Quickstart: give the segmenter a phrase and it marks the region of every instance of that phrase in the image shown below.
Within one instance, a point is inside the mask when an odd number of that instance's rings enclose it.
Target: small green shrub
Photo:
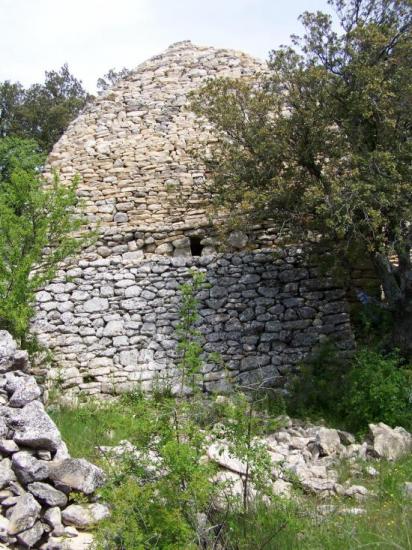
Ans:
[[[341,402],[342,409],[349,427],[355,430],[362,430],[370,422],[383,422],[391,426],[401,425],[408,429],[412,428],[412,372],[403,367],[399,356],[395,352],[386,357],[372,350],[363,349],[356,354],[354,361],[346,379],[346,390]]]
[[[104,496],[112,503],[113,508],[112,517],[99,527],[97,534],[98,547],[107,550],[142,550],[154,548],[173,550],[196,548],[192,542],[194,538],[194,533],[187,519],[179,508],[177,499],[173,503],[170,498],[165,498],[164,493],[159,491],[158,484],[151,483],[142,485],[130,477],[117,486],[105,492]]]
[[[396,462],[381,461],[375,464],[380,474],[375,479],[360,473],[355,482],[370,488],[371,496],[362,505],[366,513],[357,516],[343,512],[352,506],[347,498],[335,497],[320,501],[317,497],[301,494],[297,500],[271,498],[271,505],[259,499],[250,503],[246,510],[238,505],[219,512],[210,508],[209,500],[213,498],[213,486],[208,481],[212,475],[210,464],[203,464],[197,449],[216,422],[220,422],[224,428],[235,418],[239,418],[249,401],[241,400],[239,410],[228,397],[215,405],[213,417],[205,424],[203,415],[192,414],[201,408],[200,396],[195,404],[189,400],[178,400],[185,408],[178,417],[183,419],[181,433],[184,434],[180,447],[175,438],[172,419],[176,402],[171,399],[154,399],[137,393],[125,396],[111,403],[99,404],[88,401],[78,410],[65,408],[52,413],[74,456],[89,456],[108,472],[108,484],[101,491],[102,500],[111,505],[112,516],[96,527],[96,545],[103,550],[249,550],[251,547],[262,550],[334,550],[343,548],[397,548],[411,550],[412,502],[404,491],[404,482],[412,479],[412,456],[407,456]],[[160,479],[156,475],[147,475],[147,465],[151,460],[136,460],[126,455],[121,463],[111,467],[105,458],[95,453],[95,445],[116,445],[120,439],[128,439],[145,454],[152,450],[160,452],[171,473]],[[255,416],[251,424],[243,413],[239,424],[250,427],[254,437],[265,428]],[[204,529],[199,529],[197,513],[201,510],[209,519]],[[319,513],[319,504],[330,504],[336,511],[323,516]],[[247,449],[247,441],[244,433],[240,434],[239,444]],[[195,417],[203,417],[200,431]],[[77,502],[83,502],[83,497],[72,494]],[[232,429],[236,439],[239,425],[236,425]],[[210,403],[204,401],[206,411],[210,410]]]
[[[92,405],[78,415],[92,428],[83,432],[96,439],[95,430],[106,437],[108,427],[113,429],[111,445],[118,443],[120,437],[130,440],[139,450],[139,457],[127,453],[113,466],[108,455],[99,458],[109,473],[109,481],[100,495],[113,505],[113,513],[109,520],[100,526],[97,532],[98,547],[107,550],[130,550],[158,548],[172,550],[197,548],[197,514],[207,509],[216,489],[211,480],[216,469],[215,465],[203,460],[206,433],[198,427],[198,412],[202,406],[201,398],[196,395],[188,399],[175,399],[159,396],[155,398],[137,393],[120,398],[118,402],[105,405],[99,409]],[[66,423],[62,421],[69,411],[62,411],[61,415],[53,415],[59,425],[66,427]],[[153,469],[153,456],[157,457],[157,466]],[[102,422],[105,428],[98,428]]]
[[[370,303],[354,306],[352,307],[351,316],[354,331],[356,336],[356,340],[363,345],[384,352],[391,349],[393,330],[393,323],[394,325],[393,314],[387,309],[383,308],[379,302],[370,302]]]
[[[197,380],[203,364],[202,355],[203,350],[202,341],[202,334],[196,327],[200,316],[198,310],[199,303],[196,295],[203,287],[205,283],[205,273],[192,270],[190,280],[179,287],[181,301],[179,312],[179,322],[176,328],[176,334],[178,338],[177,350],[179,355],[178,368],[180,375],[180,384],[183,391],[186,383],[194,393],[197,388]]]
[[[346,383],[346,374],[350,365],[339,357],[335,348],[332,343],[326,342],[302,365],[299,371],[292,380],[289,390],[288,407],[290,413],[296,416],[325,416],[330,420],[334,420],[340,416],[339,404],[342,400]]]
[[[303,366],[291,385],[288,406],[291,413],[300,416],[324,417],[331,423],[343,426],[356,432],[364,432],[370,422],[384,422],[391,426],[401,425],[407,429],[412,428],[412,371],[403,365],[401,357],[395,352],[385,355],[373,349],[364,348],[359,350],[349,364],[339,359],[333,347],[329,344],[322,347],[317,354]]]
[[[92,242],[92,234],[85,231],[85,219],[80,214],[82,208],[76,193],[79,181],[76,177],[67,185],[61,184],[57,172],[48,184],[41,174],[41,168],[45,160],[35,141],[9,137],[0,139],[0,328],[7,330],[18,340],[21,346],[32,352],[37,351],[35,339],[29,332],[30,321],[35,313],[35,294],[54,278],[61,262]],[[83,235],[79,236],[79,231],[83,231]]]

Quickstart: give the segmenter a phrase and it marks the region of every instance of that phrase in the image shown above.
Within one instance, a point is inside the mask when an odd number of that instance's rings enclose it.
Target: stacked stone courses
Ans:
[[[49,156],[50,168],[58,170],[63,181],[69,181],[78,174],[82,180],[79,191],[90,224],[99,222],[102,229],[101,239],[97,247],[97,253],[104,257],[114,254],[128,254],[128,258],[141,257],[142,253],[179,254],[187,248],[187,240],[181,238],[197,229],[198,234],[205,236],[203,229],[210,224],[204,205],[204,198],[196,190],[204,179],[204,171],[194,159],[195,150],[203,151],[212,138],[207,124],[198,120],[187,106],[187,95],[211,78],[230,76],[250,78],[265,67],[263,63],[240,52],[198,47],[186,41],[171,46],[164,54],[156,56],[141,65],[126,79],[121,81],[102,96],[78,118],[74,121]]]
[[[276,249],[276,232],[274,228],[249,235],[234,231],[225,242],[224,253],[217,253],[219,222],[211,223],[205,196],[199,191],[206,174],[193,151],[204,150],[213,139],[212,129],[187,108],[187,94],[212,78],[223,76],[251,78],[266,68],[263,63],[239,52],[194,46],[189,42],[180,42],[143,64],[99,98],[74,121],[49,156],[49,172],[57,168],[64,183],[80,175],[79,195],[82,199],[90,226],[98,228],[98,241],[71,264],[63,267],[54,281],[38,294],[37,316],[33,328],[42,342],[53,352],[54,366],[48,376],[59,380],[64,389],[72,393],[109,394],[133,390],[136,386],[149,390],[165,381],[173,387],[176,379],[176,326],[179,320],[180,284],[190,280],[192,268],[205,271],[207,285],[199,294],[200,330],[204,336],[205,366],[200,384],[206,392],[228,390],[234,382],[246,384],[264,381],[282,388],[291,372],[324,338],[333,338],[343,353],[352,350],[353,343],[344,291],[329,278],[320,276],[314,266],[306,264],[297,248]],[[223,361],[218,365],[208,362],[210,352],[219,352]]]
[[[151,390],[155,384],[174,386],[177,380],[175,327],[179,320],[179,284],[190,280],[190,268],[205,270],[207,287],[198,294],[201,321],[199,327],[204,336],[205,364],[202,386],[205,391],[226,391],[233,382],[245,384],[265,382],[283,387],[289,373],[321,340],[331,336],[342,350],[350,350],[353,344],[343,291],[331,279],[319,277],[314,268],[304,267],[299,256],[292,249],[283,251],[281,258],[275,258],[272,250],[189,258],[154,257],[129,266],[119,265],[109,259],[81,260],[77,266],[66,270],[61,281],[50,284],[39,295],[37,326],[42,342],[53,351],[57,367],[48,374],[63,381],[62,388],[76,392],[81,391],[91,394],[106,394],[129,391],[138,386],[145,390]],[[220,352],[226,368],[206,362],[210,352]]]

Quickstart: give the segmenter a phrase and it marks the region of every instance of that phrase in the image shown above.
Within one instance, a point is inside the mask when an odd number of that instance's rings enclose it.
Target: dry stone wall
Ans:
[[[166,384],[175,391],[177,380],[175,327],[179,320],[180,283],[190,280],[192,268],[206,273],[206,285],[198,294],[200,317],[199,328],[204,338],[204,367],[200,386],[206,391],[225,391],[234,383],[245,384],[264,381],[275,386],[283,386],[288,376],[308,353],[325,338],[333,338],[342,352],[351,351],[353,344],[344,293],[331,279],[320,277],[313,267],[305,266],[299,253],[293,248],[275,254],[272,250],[187,258],[171,258],[162,256],[127,264],[119,264],[108,259],[84,260],[60,273],[60,278],[39,293],[36,326],[42,342],[54,352],[56,368],[49,371],[49,376],[62,382],[63,389],[76,393],[103,394],[130,391],[137,386],[149,391],[156,384]],[[224,366],[208,362],[208,355],[213,352],[220,353]]]
[[[199,294],[201,320],[200,328],[204,336],[205,366],[201,384],[206,391],[227,389],[233,382],[245,383],[264,379],[275,385],[283,385],[291,369],[325,337],[335,338],[343,352],[353,346],[344,294],[331,280],[319,277],[313,267],[307,267],[292,248],[275,255],[267,248],[276,246],[276,228],[270,228],[247,235],[239,231],[232,232],[224,244],[226,252],[218,254],[219,219],[209,220],[206,197],[199,191],[206,175],[195,154],[205,150],[213,139],[212,128],[188,109],[188,94],[212,78],[227,76],[253,79],[266,65],[240,52],[196,46],[187,41],[172,45],[162,54],[150,59],[100,97],[77,118],[54,148],[49,158],[49,171],[58,170],[64,183],[80,175],[79,193],[90,227],[98,227],[99,239],[71,265],[62,269],[57,279],[38,294],[38,312],[34,328],[40,339],[54,354],[55,368],[48,372],[68,393],[106,394],[127,391],[139,384],[145,390],[165,381],[173,386],[176,372],[176,345],[175,328],[178,321],[179,285],[189,279],[191,267],[205,270],[209,287]],[[208,364],[209,352],[220,352],[225,366]]]
[[[210,221],[205,209],[204,197],[199,192],[199,185],[204,181],[205,173],[199,162],[194,160],[196,151],[203,151],[211,139],[210,126],[198,119],[188,107],[188,94],[205,83],[207,79],[226,76],[250,78],[266,67],[262,62],[240,52],[196,46],[187,41],[172,45],[163,53],[140,65],[128,78],[121,81],[108,91],[75,120],[53,150],[49,158],[50,168],[58,170],[64,183],[78,174],[81,179],[79,194],[83,201],[88,220],[92,226],[99,221],[101,237],[94,250],[97,254],[104,257],[121,254],[136,258],[146,253],[177,255],[188,252],[187,236],[194,233],[206,239]]]

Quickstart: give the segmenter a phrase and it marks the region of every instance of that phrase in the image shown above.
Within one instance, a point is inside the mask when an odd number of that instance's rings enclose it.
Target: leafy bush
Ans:
[[[207,538],[200,537],[198,510],[202,506],[209,512],[207,501],[210,496],[208,480],[211,472],[205,467],[198,468],[196,459],[193,463],[192,449],[187,448],[175,461],[176,451],[171,442],[165,449],[169,465],[178,464],[176,471],[181,477],[182,473],[191,481],[184,492],[173,474],[162,481],[145,477],[141,462],[125,457],[121,467],[110,467],[109,463],[95,454],[95,444],[115,445],[122,439],[128,439],[141,449],[158,448],[169,439],[170,424],[164,421],[174,405],[169,398],[163,402],[136,394],[110,403],[98,404],[87,401],[81,409],[73,410],[67,408],[52,412],[73,456],[86,456],[98,462],[108,473],[109,483],[102,491],[102,498],[112,507],[112,516],[96,528],[97,547],[106,550],[143,550],[155,548],[159,550],[187,550],[219,548],[223,550],[273,549],[332,550],[343,548],[399,548],[412,550],[410,535],[412,527],[412,503],[404,491],[404,483],[412,478],[412,456],[407,456],[396,463],[381,461],[375,465],[380,474],[375,479],[369,476],[357,478],[357,483],[364,485],[375,495],[361,504],[367,513],[356,516],[342,512],[348,509],[348,498],[335,497],[324,502],[337,510],[324,516],[319,516],[319,500],[308,495],[298,500],[273,499],[270,505],[260,501],[246,509],[236,507],[209,515],[209,522],[206,526]],[[227,423],[229,418],[215,416],[213,421]],[[238,414],[233,408],[231,418]],[[157,441],[152,435],[161,436]]]
[[[394,329],[394,322],[393,313],[387,309],[383,307],[381,303],[371,302],[362,305],[352,306],[351,317],[357,342],[362,343],[365,347],[369,347],[383,352],[387,352],[391,349],[392,345],[391,341]]]
[[[344,415],[349,426],[358,430],[364,428],[368,423],[381,421],[391,426],[401,425],[408,429],[412,427],[412,372],[403,367],[399,356],[395,353],[384,356],[372,350],[362,349],[356,355],[351,369],[346,378],[345,391],[341,404]]]
[[[335,348],[330,342],[326,342],[303,364],[291,383],[288,404],[289,412],[297,416],[325,415],[328,419],[334,419],[339,416],[339,403],[341,403],[345,384],[345,375],[348,370],[348,364],[339,357]]]
[[[371,422],[384,422],[391,426],[400,425],[409,430],[412,426],[412,371],[403,365],[401,357],[395,352],[385,355],[373,349],[363,348],[355,354],[350,364],[339,359],[332,346],[328,344],[320,349],[316,355],[302,367],[292,384],[289,399],[289,409],[292,414],[302,415],[323,416],[333,423],[343,425],[349,429],[359,432],[364,431]]]

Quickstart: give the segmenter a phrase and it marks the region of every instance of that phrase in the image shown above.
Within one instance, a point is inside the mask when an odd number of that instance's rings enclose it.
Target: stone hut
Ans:
[[[205,365],[201,383],[205,391],[223,391],[233,384],[263,381],[281,387],[292,369],[325,338],[333,338],[342,350],[351,349],[353,345],[344,293],[330,278],[321,277],[313,266],[305,265],[296,247],[272,252],[277,240],[274,230],[255,235],[253,241],[244,233],[232,232],[223,253],[216,249],[218,222],[211,223],[205,198],[198,188],[206,176],[193,151],[205,148],[213,138],[210,128],[187,108],[187,94],[212,78],[225,76],[250,78],[266,68],[263,63],[241,52],[196,46],[186,41],[173,44],[162,54],[151,58],[97,99],[71,125],[49,155],[50,169],[58,169],[63,181],[69,181],[78,174],[81,180],[79,191],[90,225],[98,227],[99,241],[73,262],[62,267],[55,281],[38,294],[38,311],[34,329],[42,342],[53,352],[55,365],[48,375],[59,380],[64,389],[74,393],[107,394],[129,391],[137,386],[149,390],[157,383],[174,383],[176,371],[176,325],[178,321],[179,285],[189,279],[191,268],[204,270],[208,285],[199,293],[200,329],[204,336]],[[224,367],[208,362],[209,352],[220,352]]]

